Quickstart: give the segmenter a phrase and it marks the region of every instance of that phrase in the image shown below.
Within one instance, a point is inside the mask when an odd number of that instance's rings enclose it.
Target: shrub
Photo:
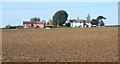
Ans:
[[[10,25],[6,25],[5,27],[6,29],[10,29],[11,26]]]

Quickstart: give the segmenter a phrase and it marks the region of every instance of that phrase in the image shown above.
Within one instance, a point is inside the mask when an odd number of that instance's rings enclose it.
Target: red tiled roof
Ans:
[[[23,21],[23,24],[27,24],[36,23],[44,23],[44,21],[37,21],[33,22],[27,21]]]

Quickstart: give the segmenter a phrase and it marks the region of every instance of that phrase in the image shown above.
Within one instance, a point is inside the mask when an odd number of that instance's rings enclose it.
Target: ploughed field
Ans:
[[[116,27],[102,27],[98,28],[72,28],[54,29],[13,29],[11,30],[7,29],[3,29],[2,32],[2,61],[5,62],[117,62],[118,60],[118,28]]]

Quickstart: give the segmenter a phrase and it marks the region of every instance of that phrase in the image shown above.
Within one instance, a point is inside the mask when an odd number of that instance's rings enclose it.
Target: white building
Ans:
[[[70,27],[91,27],[90,16],[88,13],[88,17],[87,15],[86,20],[80,20],[78,16],[78,19],[76,19],[70,20]]]
[[[90,20],[80,20],[79,18],[77,19],[70,20],[70,27],[91,27],[91,25]]]

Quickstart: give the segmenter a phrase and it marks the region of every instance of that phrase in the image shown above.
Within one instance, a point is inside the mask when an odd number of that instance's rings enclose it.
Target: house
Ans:
[[[79,17],[76,19],[70,20],[70,27],[91,27],[90,15],[88,13],[88,17],[87,15],[86,20],[79,19]]]
[[[33,22],[27,21],[23,21],[23,28],[44,28],[45,26],[44,27],[45,23],[44,21],[37,21]]]
[[[78,19],[76,19],[70,20],[70,27],[91,27],[91,24],[90,19],[84,20],[79,19],[79,16]]]

